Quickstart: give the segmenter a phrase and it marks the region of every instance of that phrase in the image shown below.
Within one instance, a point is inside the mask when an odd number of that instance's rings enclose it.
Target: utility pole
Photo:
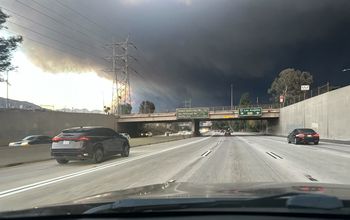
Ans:
[[[233,85],[231,82],[231,110],[233,110]]]
[[[7,77],[6,81],[7,89],[6,87],[7,91],[6,96],[7,94],[6,101],[6,106],[7,110],[9,107],[9,103],[8,92],[9,82],[8,73],[8,69],[6,72]]]
[[[112,48],[112,57],[108,57],[107,60],[112,62],[112,70],[106,72],[112,72],[113,74],[112,96],[111,111],[114,114],[121,114],[121,104],[125,105],[127,104],[131,104],[131,92],[129,70],[130,69],[129,64],[129,57],[136,59],[129,54],[129,47],[132,46],[137,49],[135,45],[130,41],[128,36],[125,41],[120,42],[116,42],[113,39],[113,43],[107,45],[106,44],[107,48]]]
[[[184,104],[184,108],[191,108],[192,106],[192,100],[190,97],[189,99],[185,99]]]

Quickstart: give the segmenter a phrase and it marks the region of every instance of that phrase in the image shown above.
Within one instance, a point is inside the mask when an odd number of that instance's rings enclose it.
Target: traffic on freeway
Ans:
[[[350,219],[350,73],[350,28],[350,0],[310,0],[306,1],[284,0],[103,0],[0,0],[0,219],[24,219],[61,218],[78,219],[109,218],[254,219]]]
[[[63,166],[59,165],[53,160],[27,164],[0,169],[0,203],[1,210],[25,209],[35,207],[41,207],[68,202],[71,203],[87,201],[93,203],[95,197],[100,202],[104,196],[110,199],[105,193],[157,184],[168,183],[186,183],[192,188],[218,185],[218,191],[223,183],[230,183],[228,190],[256,190],[269,188],[294,192],[305,192],[297,187],[320,187],[325,188],[330,187],[328,192],[337,193],[337,186],[340,193],[348,187],[339,184],[350,183],[350,178],[347,174],[350,167],[350,150],[347,145],[329,143],[321,141],[319,145],[289,145],[283,137],[264,136],[251,134],[226,136],[221,132],[210,132],[206,136],[134,148],[130,149],[130,157],[124,158],[118,155],[108,159],[98,165],[84,161],[73,161]],[[203,196],[207,191],[190,191],[184,195],[191,196]],[[127,196],[137,196],[136,194]]]

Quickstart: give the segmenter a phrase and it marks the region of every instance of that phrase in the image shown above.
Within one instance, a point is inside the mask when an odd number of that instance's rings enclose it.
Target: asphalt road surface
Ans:
[[[0,210],[17,210],[27,208],[46,206],[71,201],[94,194],[152,184],[161,183],[171,180],[180,182],[209,183],[280,182],[313,182],[350,184],[350,145],[345,145],[322,142],[318,145],[298,145],[288,144],[285,138],[266,136],[253,136],[246,135],[229,137],[221,136],[213,136],[193,138],[133,148],[128,159],[117,156],[97,165],[79,161],[69,163],[65,165],[58,165],[55,160],[25,164],[13,167],[0,168]]]

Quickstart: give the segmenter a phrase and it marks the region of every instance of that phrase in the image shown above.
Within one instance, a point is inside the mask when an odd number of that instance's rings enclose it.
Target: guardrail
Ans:
[[[240,108],[254,108],[259,107],[263,109],[273,109],[280,108],[279,104],[251,104],[253,105],[231,106],[221,106],[209,107],[209,111],[217,112],[218,111],[225,111],[238,110]]]

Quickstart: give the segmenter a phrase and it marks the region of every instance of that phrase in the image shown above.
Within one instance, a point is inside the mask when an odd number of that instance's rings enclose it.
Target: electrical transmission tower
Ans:
[[[130,70],[133,70],[129,65],[130,58],[137,59],[129,54],[129,47],[131,46],[137,49],[135,45],[130,41],[128,36],[125,41],[119,42],[115,42],[107,45],[108,48],[112,48],[112,56],[107,58],[107,60],[112,62],[112,70],[107,71],[113,73],[113,77],[112,96],[111,110],[112,114],[121,114],[121,105],[125,105],[130,104],[131,106],[131,95],[130,78],[129,73],[130,75]]]

